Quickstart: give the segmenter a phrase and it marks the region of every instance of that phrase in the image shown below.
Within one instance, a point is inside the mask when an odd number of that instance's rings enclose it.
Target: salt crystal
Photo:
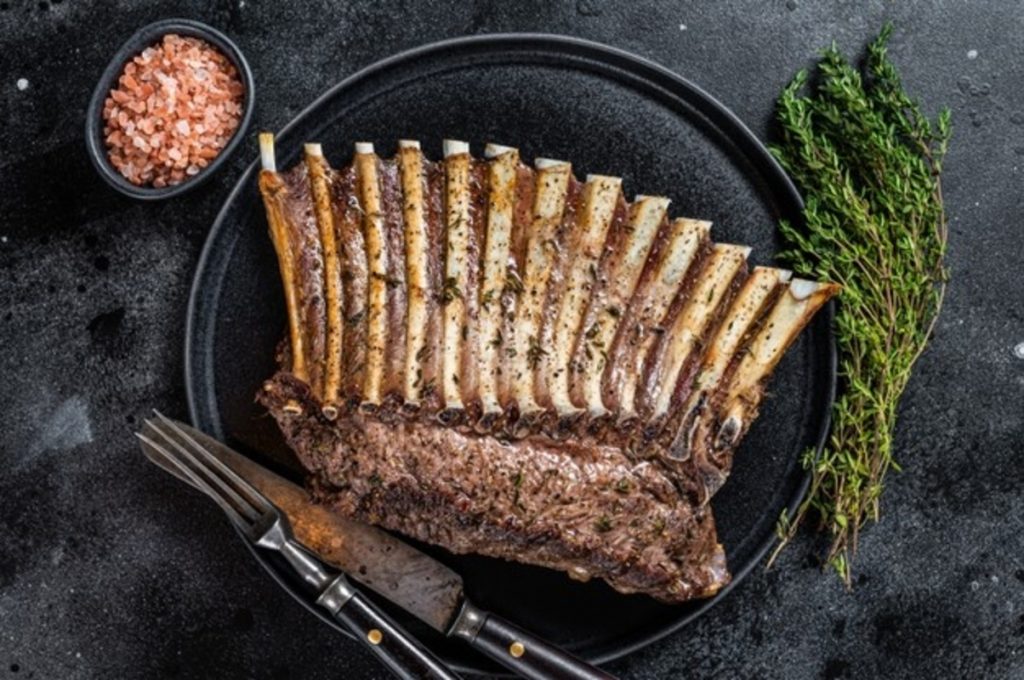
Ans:
[[[223,54],[201,40],[168,34],[157,45],[148,47],[130,61],[119,78],[119,84],[106,99],[103,112],[110,161],[129,181],[160,186],[174,184],[199,173],[218,153],[238,126],[244,89],[234,68]]]

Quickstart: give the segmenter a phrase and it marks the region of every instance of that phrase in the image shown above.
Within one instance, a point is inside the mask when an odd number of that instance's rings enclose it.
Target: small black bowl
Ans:
[[[254,105],[254,84],[251,69],[237,45],[221,32],[203,23],[186,19],[166,19],[148,25],[140,29],[123,44],[104,71],[94,91],[86,113],[86,142],[90,158],[100,175],[115,189],[128,196],[143,200],[158,200],[182,194],[198,186],[211,177],[239,145],[251,121]],[[234,65],[244,86],[244,100],[241,120],[232,137],[213,160],[197,174],[176,185],[159,188],[133,185],[109,162],[103,129],[104,125],[102,113],[104,103],[129,61],[147,47],[155,44],[168,33],[199,38],[211,44],[222,52]]]

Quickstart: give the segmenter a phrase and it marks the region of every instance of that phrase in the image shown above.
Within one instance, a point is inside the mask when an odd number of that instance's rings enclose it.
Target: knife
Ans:
[[[329,611],[335,621],[346,628],[397,677],[403,680],[461,680],[459,676],[450,670],[416,638],[410,635],[353,586],[343,573],[334,572],[296,541],[286,516],[262,493],[166,417],[154,411],[155,419],[146,419],[143,431],[136,434],[148,460],[168,471],[173,468],[196,489],[215,501],[248,544],[278,557],[303,583],[307,592],[316,597],[315,604]]]
[[[202,432],[176,420],[177,425],[270,499],[290,521],[296,540],[320,558],[418,618],[443,635],[464,640],[477,650],[520,676],[534,680],[615,680],[612,676],[492,613],[477,607],[464,595],[462,577],[442,563],[380,529],[349,519],[312,500],[303,488],[281,477]],[[167,467],[167,471],[190,483],[179,471]]]

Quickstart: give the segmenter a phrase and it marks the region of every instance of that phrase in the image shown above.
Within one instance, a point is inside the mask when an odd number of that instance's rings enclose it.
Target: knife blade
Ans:
[[[380,529],[349,519],[312,500],[305,489],[283,478],[204,433],[176,420],[176,425],[268,497],[290,521],[296,539],[323,560],[420,619],[445,636],[461,638],[477,650],[521,676],[535,680],[616,680],[612,676],[550,643],[475,605],[464,596],[462,577],[442,563]],[[168,472],[191,484],[179,471],[165,467]]]
[[[463,599],[462,577],[440,562],[380,529],[348,519],[322,505],[314,503],[305,489],[278,475],[200,431],[176,420],[177,425],[265,495],[289,518],[296,539],[326,562],[409,612],[443,634],[447,632]],[[163,465],[164,469],[186,482],[192,483],[172,466]]]

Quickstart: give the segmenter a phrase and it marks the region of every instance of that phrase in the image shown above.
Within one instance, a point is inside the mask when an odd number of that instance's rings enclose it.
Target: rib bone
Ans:
[[[642,195],[628,205],[618,178],[594,174],[579,184],[567,162],[539,158],[528,168],[513,147],[489,144],[483,161],[471,158],[467,142],[446,140],[444,161],[430,162],[415,141],[401,141],[396,159],[381,160],[370,143],[357,143],[352,166],[332,170],[317,144],[306,145],[305,163],[278,174],[271,136],[262,135],[260,186],[285,292],[289,341],[280,354],[281,370],[259,393],[311,474],[315,493],[344,513],[462,552],[471,550],[603,578],[623,592],[643,591],[673,603],[714,593],[729,580],[708,501],[727,478],[736,446],[756,416],[770,373],[812,315],[839,290],[837,285],[790,279],[790,272],[765,266],[747,270],[749,247],[709,242],[710,222],[667,218],[669,199]]]

